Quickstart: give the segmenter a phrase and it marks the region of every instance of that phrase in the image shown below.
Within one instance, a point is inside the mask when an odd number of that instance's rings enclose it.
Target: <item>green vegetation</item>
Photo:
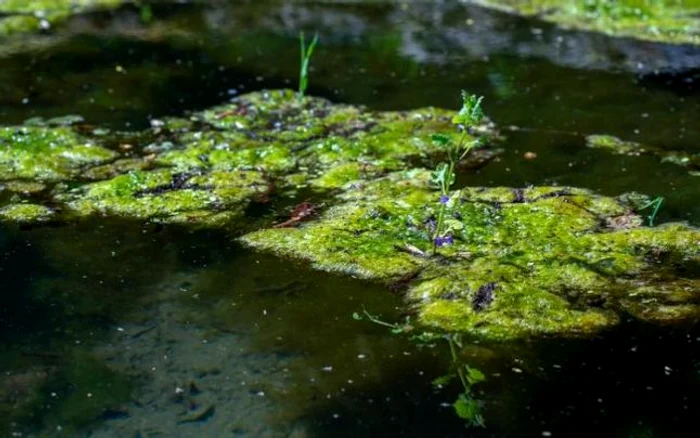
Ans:
[[[539,187],[524,189],[470,187],[448,193],[455,202],[449,218],[463,224],[453,230],[453,244],[443,248],[439,255],[430,256],[432,234],[428,224],[438,214],[431,189],[431,174],[428,170],[412,169],[349,188],[338,195],[338,203],[324,212],[320,219],[297,228],[263,230],[246,235],[241,240],[252,247],[310,261],[316,268],[390,283],[410,280],[407,295],[417,311],[418,321],[430,330],[465,333],[472,337],[502,340],[547,334],[578,335],[595,332],[617,324],[619,312],[630,312],[644,319],[662,322],[690,318],[698,312],[685,288],[698,288],[696,281],[658,272],[671,273],[685,265],[696,263],[700,255],[700,232],[684,225],[669,224],[651,229],[638,226],[642,219],[618,221],[614,219],[635,217],[634,212],[622,202],[579,189],[560,187]]]
[[[20,179],[30,179],[36,182],[56,182],[72,179],[79,175],[80,171],[85,167],[105,163],[115,158],[118,154],[100,146],[94,141],[86,138],[76,133],[69,127],[59,127],[53,128],[29,126],[0,128],[0,181],[6,181]]]
[[[298,98],[303,100],[308,84],[308,73],[310,60],[318,40],[318,35],[316,34],[307,46],[303,31],[300,34],[300,46],[301,56],[299,80]]]
[[[615,36],[636,38],[669,43],[679,43],[700,44],[700,23],[697,18],[700,7],[700,1],[696,0],[525,0],[472,0],[473,3],[527,16],[535,16],[541,19],[555,23],[563,27],[600,32]]]
[[[434,253],[438,247],[451,244],[453,228],[459,229],[461,225],[458,221],[446,220],[446,213],[450,205],[450,199],[448,191],[455,181],[455,169],[474,147],[479,145],[479,139],[466,141],[467,132],[474,126],[480,123],[484,116],[481,106],[482,97],[477,97],[462,91],[463,106],[458,114],[453,117],[452,122],[461,132],[459,139],[456,143],[447,135],[437,134],[433,136],[433,140],[446,150],[448,163],[440,163],[432,175],[433,182],[441,192],[439,202],[440,206],[432,237]]]
[[[239,235],[250,229],[259,229],[242,237],[242,241],[255,248],[310,261],[317,268],[384,282],[406,284],[406,296],[417,312],[416,322],[428,330],[498,340],[547,335],[583,335],[614,325],[624,311],[646,320],[666,323],[694,317],[698,312],[690,291],[698,290],[697,280],[683,275],[684,269],[698,263],[699,231],[686,225],[666,224],[652,229],[643,227],[639,210],[650,208],[649,221],[654,224],[659,205],[642,196],[614,199],[569,187],[491,188],[478,187],[452,188],[458,165],[464,171],[483,165],[499,152],[492,148],[473,148],[495,136],[493,127],[481,114],[480,99],[464,94],[461,112],[429,108],[399,112],[376,112],[311,97],[300,100],[293,90],[274,90],[243,95],[227,104],[192,114],[186,119],[169,118],[156,122],[151,130],[127,135],[71,126],[71,122],[0,129],[0,175],[5,192],[0,209],[2,220],[23,223],[69,220],[101,216],[209,227],[232,226]],[[251,203],[265,207],[273,198],[293,202],[299,190],[316,192],[325,202],[295,228],[259,228],[287,220],[268,216],[253,221],[245,214]],[[443,161],[435,173],[425,169]],[[434,250],[439,238],[442,244],[438,254]],[[442,202],[436,202],[436,185]]]

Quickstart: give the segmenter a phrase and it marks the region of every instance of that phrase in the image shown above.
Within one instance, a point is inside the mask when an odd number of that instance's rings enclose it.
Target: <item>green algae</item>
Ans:
[[[533,16],[546,21],[553,22],[561,27],[599,32],[618,37],[627,37],[666,43],[683,44],[700,44],[700,24],[696,16],[700,11],[700,2],[696,0],[537,0],[530,1],[509,0],[469,0],[479,5],[525,16]]]
[[[75,178],[83,168],[105,163],[115,158],[117,154],[96,144],[92,141],[79,135],[69,128],[51,128],[27,126],[20,127],[0,127],[0,181],[5,181],[17,179],[26,179],[38,182],[56,182]]]
[[[192,114],[187,118],[168,118],[152,121],[150,130],[133,133],[124,133],[94,130],[79,135],[80,126],[72,126],[78,119],[73,117],[31,120],[28,126],[1,128],[0,140],[9,146],[0,151],[0,179],[16,184],[20,181],[51,184],[51,202],[59,205],[60,219],[107,215],[144,220],[218,226],[240,217],[250,203],[271,193],[310,188],[322,193],[339,189],[352,182],[376,178],[392,171],[409,168],[415,163],[440,159],[442,152],[431,140],[432,133],[449,129],[454,112],[432,108],[401,112],[374,112],[355,106],[334,104],[324,99],[309,97],[299,100],[292,90],[273,90],[248,94],[233,99],[230,103]],[[485,148],[468,160],[467,167],[480,167],[499,153],[497,149]],[[487,123],[479,127],[484,137],[494,132],[493,125]]]
[[[218,225],[242,216],[244,209],[255,196],[264,194],[268,189],[268,184],[258,172],[248,171],[222,172],[215,171],[207,174],[187,173],[179,173],[166,169],[149,171],[133,171],[108,180],[87,184],[61,196],[69,211],[69,216],[86,217],[97,215],[113,216],[172,223]]]
[[[700,173],[700,155],[682,151],[677,151],[665,149],[657,146],[647,145],[630,141],[626,141],[610,135],[591,135],[586,137],[586,145],[591,148],[605,150],[617,155],[636,156],[647,155],[659,158],[660,162],[673,164],[688,169],[689,173],[694,175]]]
[[[51,209],[42,205],[32,204],[11,204],[0,208],[0,221],[9,222],[20,224],[25,224],[46,222],[51,219],[54,213]]]
[[[301,174],[307,175],[306,184],[325,190],[337,188],[355,179],[378,176],[394,170],[404,169],[417,160],[426,160],[440,155],[442,151],[432,142],[432,134],[452,129],[451,121],[454,112],[432,108],[401,112],[372,112],[359,107],[331,103],[325,99],[306,97],[300,101],[292,90],[273,90],[245,95],[235,99],[231,103],[193,114],[189,119],[204,129],[194,132],[182,132],[156,158],[157,163],[182,169],[258,169],[273,177],[293,173],[297,174],[294,185],[303,185]],[[487,162],[497,154],[497,150],[492,149],[479,155],[469,164],[475,167]],[[482,130],[490,135],[494,132],[492,125],[485,125]]]
[[[620,230],[608,226],[611,218],[636,215],[623,202],[581,189],[561,187],[540,187],[521,189],[472,187],[452,192],[449,203],[449,215],[455,243],[432,256],[430,225],[437,211],[437,194],[428,187],[429,171],[400,172],[376,181],[349,185],[338,197],[340,203],[328,209],[320,219],[292,229],[268,229],[245,235],[241,240],[248,245],[284,256],[308,260],[318,269],[392,283],[408,281],[407,298],[414,304],[420,322],[432,329],[463,332],[481,338],[504,340],[537,335],[591,333],[616,324],[622,312],[629,312],[653,321],[655,314],[667,321],[674,314],[691,314],[700,310],[694,305],[699,291],[696,287],[675,301],[643,298],[642,290],[672,284],[654,274],[663,266],[674,277],[683,278],[682,264],[696,263],[700,246],[700,231],[682,224],[671,224],[657,228],[632,227]],[[493,303],[479,304],[481,290],[489,283],[495,287]],[[660,314],[656,304],[666,306],[669,310]],[[651,260],[652,254],[665,254],[655,262]]]
[[[62,22],[73,15],[93,10],[113,9],[124,3],[124,0],[5,0],[0,5],[0,35],[6,35],[20,33],[30,33],[45,31]]]

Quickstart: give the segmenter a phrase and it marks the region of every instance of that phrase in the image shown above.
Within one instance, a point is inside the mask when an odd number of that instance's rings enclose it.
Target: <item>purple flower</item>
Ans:
[[[437,247],[440,247],[449,245],[453,244],[453,236],[451,235],[448,235],[444,236],[439,236],[435,238],[435,243]]]
[[[443,194],[443,195],[440,196],[439,202],[442,204],[446,204],[448,203],[450,198],[448,196]]]

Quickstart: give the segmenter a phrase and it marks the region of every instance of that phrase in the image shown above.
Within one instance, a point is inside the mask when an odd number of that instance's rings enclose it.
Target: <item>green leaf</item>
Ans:
[[[449,375],[444,375],[437,378],[432,381],[433,386],[446,386],[451,381],[455,378],[454,374],[447,374]]]
[[[449,218],[444,221],[445,226],[445,230],[444,232],[445,234],[449,232],[458,231],[462,230],[464,228],[464,224],[460,221],[455,219]]]
[[[479,369],[466,365],[465,368],[467,372],[466,376],[469,383],[473,385],[486,380],[486,377]]]
[[[435,143],[441,146],[446,146],[450,144],[452,139],[448,136],[443,134],[433,134],[431,137],[434,143]]]
[[[484,426],[484,421],[481,412],[481,407],[478,401],[464,394],[460,394],[459,398],[455,402],[453,406],[457,415],[468,422],[471,426]]]
[[[475,95],[469,95],[466,91],[462,90],[462,96],[463,104],[461,109],[458,114],[453,117],[452,122],[453,124],[458,125],[471,126],[479,123],[483,119],[484,115],[481,104],[483,97],[478,97]]]
[[[453,172],[449,172],[449,165],[446,163],[440,163],[432,173],[431,178],[432,182],[440,188],[445,187],[450,187],[454,182],[455,176]]]

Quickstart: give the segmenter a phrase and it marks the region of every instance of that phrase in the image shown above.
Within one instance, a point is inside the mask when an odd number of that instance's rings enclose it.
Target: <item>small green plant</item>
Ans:
[[[469,153],[473,149],[481,144],[481,139],[472,140],[469,134],[474,125],[480,123],[484,116],[481,106],[483,98],[468,94],[466,91],[462,91],[462,109],[453,117],[452,122],[461,133],[458,141],[454,141],[448,134],[435,134],[432,138],[435,143],[445,150],[448,161],[438,164],[432,175],[432,181],[440,192],[438,217],[432,233],[433,249],[434,254],[438,247],[453,244],[452,233],[463,227],[460,221],[446,219],[446,213],[451,204],[451,199],[448,191],[455,181],[455,169],[459,164]]]
[[[640,210],[644,210],[650,208],[651,208],[651,213],[647,216],[648,224],[651,228],[654,226],[656,218],[661,207],[664,201],[664,197],[657,197],[652,200],[646,204],[641,207]]]
[[[485,423],[482,413],[482,402],[474,396],[474,386],[486,380],[486,376],[478,369],[462,362],[458,353],[458,348],[463,348],[462,337],[459,333],[440,334],[429,332],[422,332],[418,334],[413,334],[410,339],[424,345],[432,346],[441,339],[448,340],[452,361],[453,371],[434,380],[433,385],[438,386],[443,386],[448,384],[457,376],[463,388],[453,406],[456,414],[471,426],[476,427],[484,427]],[[382,320],[363,308],[362,313],[355,312],[352,317],[356,320],[361,321],[366,319],[373,323],[390,329],[393,334],[404,334],[414,332],[414,327],[410,322],[410,318],[406,317],[405,323],[390,323]]]
[[[301,58],[298,95],[299,100],[303,99],[308,85],[308,72],[310,60],[318,40],[318,35],[316,34],[307,46],[303,31],[300,34],[300,44]]]

